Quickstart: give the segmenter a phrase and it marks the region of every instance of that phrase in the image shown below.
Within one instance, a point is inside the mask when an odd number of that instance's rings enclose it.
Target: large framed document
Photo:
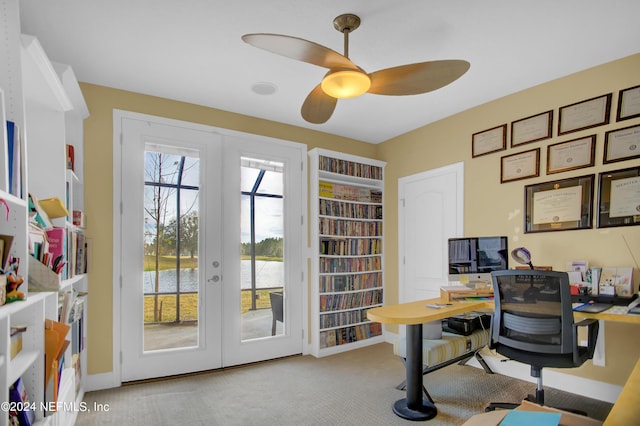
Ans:
[[[640,167],[634,167],[613,171],[603,172],[599,174],[599,192],[597,228],[603,228],[608,227],[640,225]]]
[[[583,229],[592,229],[592,210],[595,175],[589,175],[584,176],[529,185],[525,186],[525,233]]]

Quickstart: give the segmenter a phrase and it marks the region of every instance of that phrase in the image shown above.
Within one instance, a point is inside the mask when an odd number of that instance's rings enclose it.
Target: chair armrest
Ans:
[[[587,327],[587,335],[588,339],[587,341],[588,359],[592,358],[595,351],[595,347],[598,334],[599,330],[599,321],[595,319],[584,319],[579,322],[573,324],[574,344],[574,348],[573,352],[574,356],[574,364],[579,362],[577,337],[578,333],[578,327]]]

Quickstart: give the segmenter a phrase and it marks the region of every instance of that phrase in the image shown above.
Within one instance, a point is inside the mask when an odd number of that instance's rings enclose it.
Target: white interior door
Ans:
[[[305,262],[306,149],[304,145],[245,135],[223,135],[209,127],[126,112],[118,121],[122,132],[120,167],[121,184],[114,192],[121,195],[119,247],[115,250],[122,277],[120,290],[121,380],[128,381],[212,369],[301,353],[303,340],[302,312],[303,308]],[[278,310],[271,293],[279,296],[283,303]]]
[[[448,238],[463,235],[463,205],[464,171],[463,162],[399,179],[399,253],[400,275],[399,298],[401,303],[431,298],[439,297],[439,288],[448,283],[448,251],[447,244]]]

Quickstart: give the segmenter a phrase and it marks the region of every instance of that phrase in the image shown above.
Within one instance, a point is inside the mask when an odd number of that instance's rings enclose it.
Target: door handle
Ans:
[[[215,275],[206,281],[210,282],[213,281],[215,283],[219,281],[220,280],[220,276],[219,275]]]

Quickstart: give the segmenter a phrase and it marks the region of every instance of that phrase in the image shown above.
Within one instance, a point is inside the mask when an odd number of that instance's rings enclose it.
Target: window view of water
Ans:
[[[284,283],[284,263],[275,261],[256,261],[256,284],[257,288],[282,287]],[[197,291],[198,281],[198,269],[180,269],[180,284],[182,292],[190,292]],[[160,292],[176,292],[176,286],[177,270],[160,270]],[[248,260],[241,260],[241,289],[251,289],[251,262]],[[155,285],[155,271],[146,271],[144,274],[144,293],[153,293]]]

